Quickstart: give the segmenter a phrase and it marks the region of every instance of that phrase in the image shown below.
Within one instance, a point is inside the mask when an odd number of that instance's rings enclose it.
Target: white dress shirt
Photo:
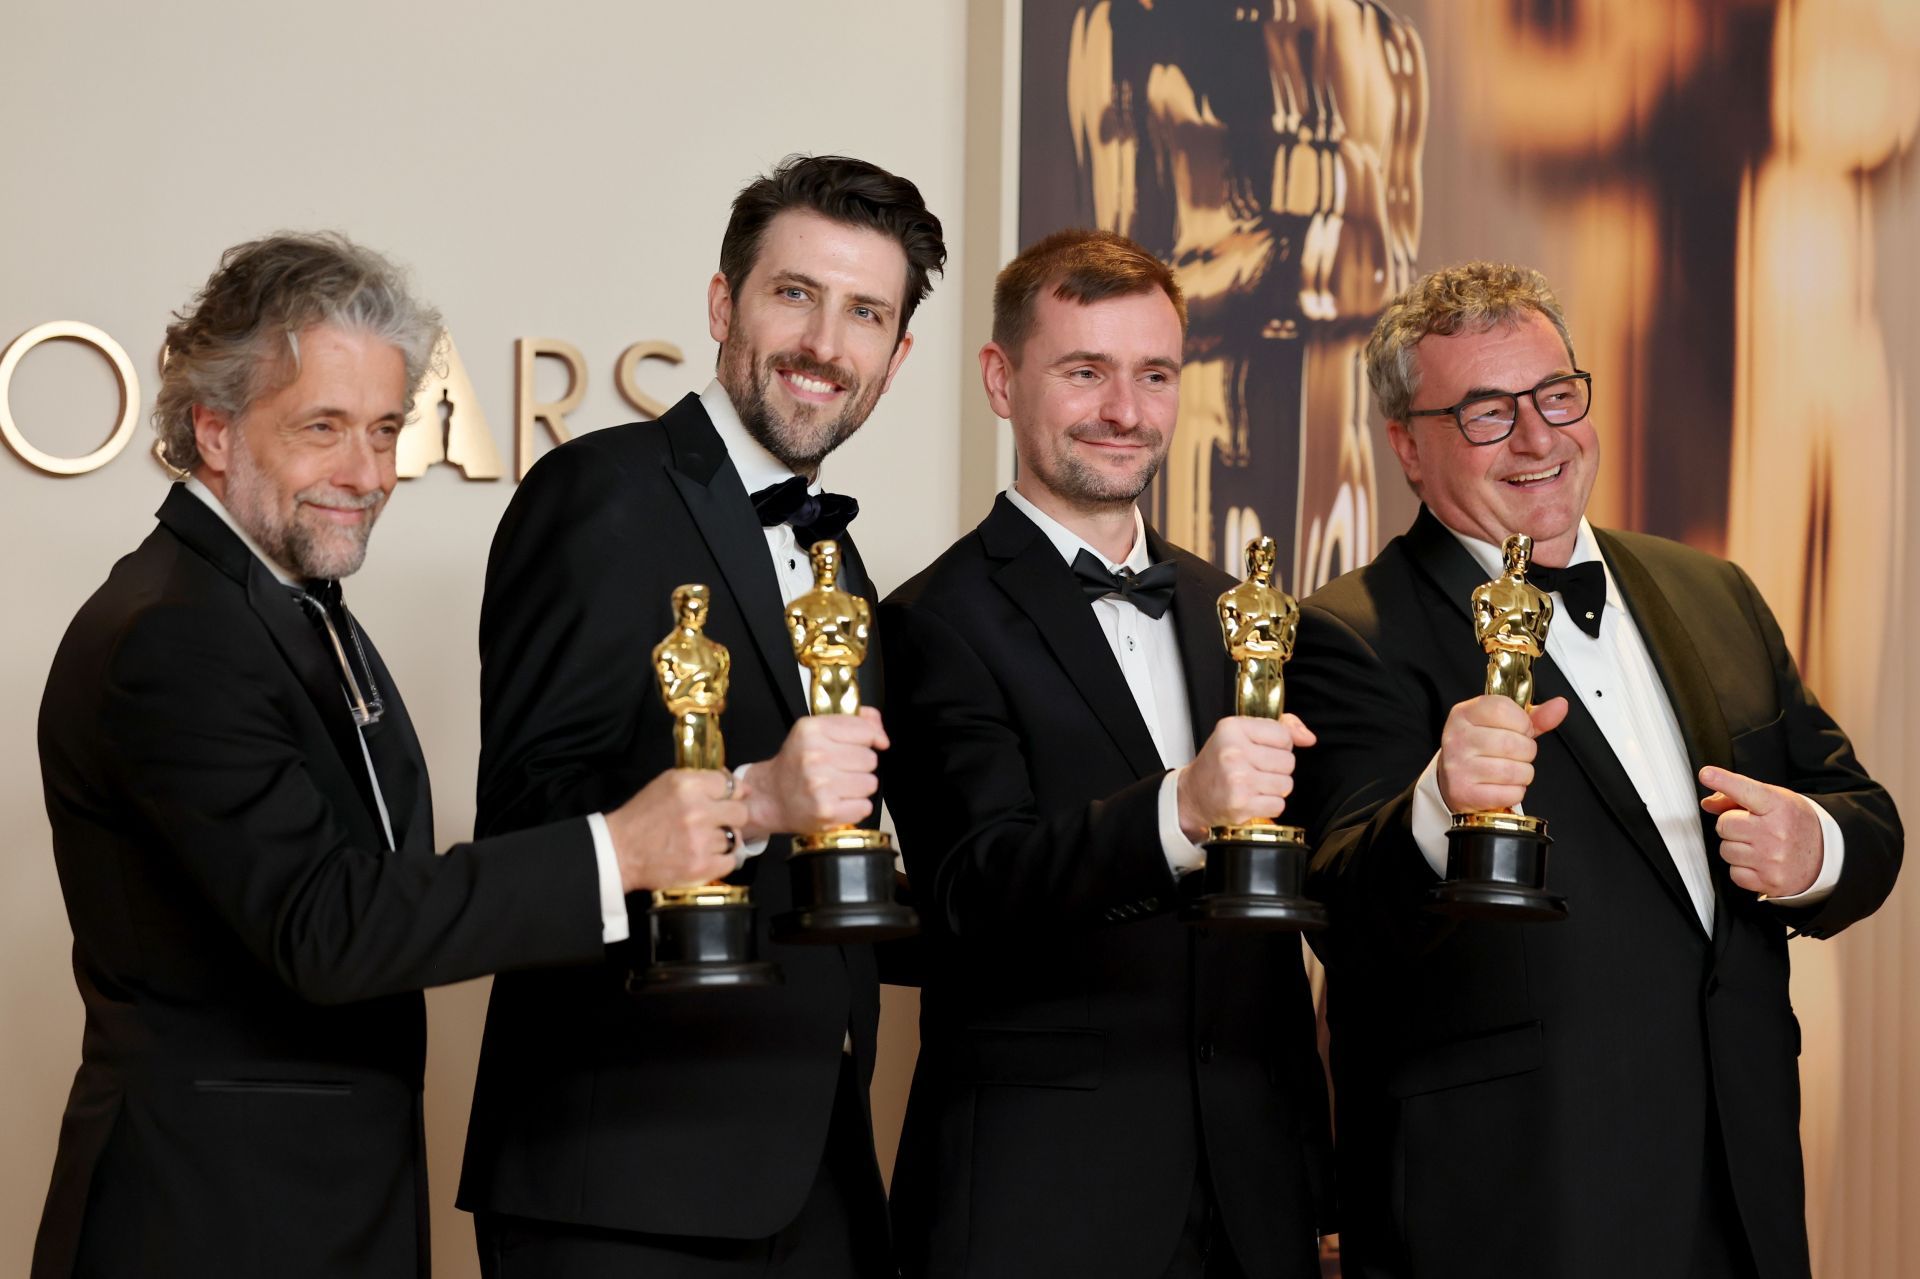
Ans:
[[[1164,766],[1170,767],[1158,794],[1158,827],[1169,868],[1176,874],[1202,866],[1205,852],[1186,837],[1178,821],[1178,779],[1196,752],[1177,632],[1171,609],[1156,620],[1114,594],[1091,602],[1091,606]],[[1010,502],[1045,534],[1068,564],[1084,549],[1110,571],[1117,572],[1123,567],[1137,573],[1151,567],[1142,515],[1134,508],[1135,534],[1129,554],[1117,564],[1012,488],[1005,492]]]
[[[586,818],[592,838],[596,858],[604,942],[609,943],[625,940],[630,933],[617,859],[603,815],[595,813]],[[303,584],[265,554],[222,502],[196,477],[184,481],[187,490],[209,507],[284,586],[303,589]],[[390,818],[362,728],[356,730],[389,852],[396,847]]]
[[[1591,637],[1565,614],[1566,603],[1558,592],[1552,593],[1556,614],[1545,649],[1596,723],[1653,819],[1707,934],[1713,930],[1715,904],[1696,785],[1683,734],[1647,647],[1587,522],[1583,518],[1569,565],[1600,561],[1605,579],[1605,600],[1599,637]],[[1444,876],[1450,815],[1439,794],[1437,751],[1416,785],[1411,816],[1413,838],[1435,872]],[[1822,807],[1802,798],[1818,817],[1823,836],[1823,866],[1813,885],[1798,895],[1771,899],[1782,905],[1812,905],[1828,897],[1838,880],[1844,851],[1843,836],[1833,818]],[[1492,579],[1504,572],[1503,551],[1487,542],[1455,532],[1455,537]]]

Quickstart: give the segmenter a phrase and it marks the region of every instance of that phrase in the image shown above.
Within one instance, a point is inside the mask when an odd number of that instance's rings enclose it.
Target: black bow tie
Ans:
[[[1591,637],[1598,638],[1605,601],[1605,576],[1601,561],[1592,560],[1563,568],[1553,568],[1530,563],[1526,573],[1526,580],[1541,590],[1562,595],[1566,612],[1578,627]]]
[[[1089,551],[1082,549],[1076,553],[1072,569],[1088,600],[1094,601],[1116,593],[1149,617],[1157,620],[1166,613],[1173,599],[1177,574],[1176,566],[1170,561],[1153,565],[1138,573],[1124,567],[1117,573],[1109,570]]]
[[[806,548],[821,540],[839,539],[859,512],[859,504],[853,497],[825,492],[816,494],[808,492],[809,483],[805,478],[796,476],[755,492],[751,498],[762,527],[784,524],[792,525],[798,544]]]

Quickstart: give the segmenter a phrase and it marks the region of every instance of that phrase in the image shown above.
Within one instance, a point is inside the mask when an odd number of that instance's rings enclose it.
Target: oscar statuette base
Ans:
[[[1327,908],[1303,894],[1310,855],[1302,828],[1266,823],[1253,824],[1212,828],[1205,846],[1206,859],[1196,894],[1184,902],[1179,913],[1183,923],[1235,931],[1316,931],[1329,926]]]
[[[1428,911],[1454,918],[1511,922],[1550,922],[1567,917],[1566,899],[1546,889],[1547,849],[1551,843],[1545,819],[1503,812],[1454,814],[1448,834],[1447,872],[1443,881],[1429,890]]]
[[[716,884],[697,888],[659,890],[647,915],[653,962],[643,971],[628,978],[630,993],[781,986],[783,979],[777,964],[755,958],[754,909],[743,886]]]
[[[788,863],[794,909],[770,920],[770,937],[783,943],[824,944],[870,943],[899,939],[919,932],[919,920],[912,908],[896,900],[894,858],[890,837],[882,832],[850,827],[795,837]]]

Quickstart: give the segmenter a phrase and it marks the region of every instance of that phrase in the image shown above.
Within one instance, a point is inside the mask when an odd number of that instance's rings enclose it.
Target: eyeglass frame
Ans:
[[[1407,410],[1402,417],[1451,416],[1465,441],[1474,448],[1499,444],[1511,436],[1519,422],[1519,400],[1524,397],[1532,401],[1535,412],[1547,426],[1553,429],[1562,429],[1584,420],[1590,413],[1593,398],[1592,373],[1576,368],[1571,373],[1551,375],[1523,391],[1484,391],[1473,393],[1451,407],[1426,410]],[[1515,401],[1514,417],[1506,432],[1490,440],[1476,440],[1469,436],[1460,411],[1470,402],[1504,395]],[[1582,381],[1587,386],[1587,402],[1580,415],[1564,422],[1552,422],[1541,409],[1537,399],[1537,392],[1544,387],[1566,381]]]

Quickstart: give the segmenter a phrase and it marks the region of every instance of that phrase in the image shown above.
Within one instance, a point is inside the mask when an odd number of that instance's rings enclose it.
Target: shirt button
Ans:
[[[795,559],[790,557],[787,562],[789,569],[792,570],[797,567]]]
[[[1126,640],[1127,650],[1131,652],[1136,650],[1136,639],[1132,636],[1128,636]]]

